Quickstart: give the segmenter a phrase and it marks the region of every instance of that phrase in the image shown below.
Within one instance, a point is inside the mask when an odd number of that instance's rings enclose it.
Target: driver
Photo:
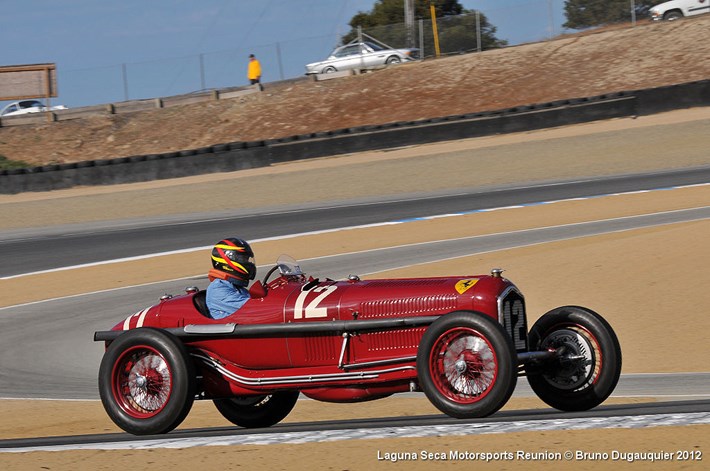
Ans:
[[[245,240],[237,238],[227,238],[218,242],[213,248],[211,255],[213,268],[208,272],[208,277],[211,282],[207,289],[206,302],[211,316],[217,320],[231,315],[241,308],[251,297],[246,287],[250,280],[254,279],[256,272],[256,267],[254,261],[254,254],[250,246]]]

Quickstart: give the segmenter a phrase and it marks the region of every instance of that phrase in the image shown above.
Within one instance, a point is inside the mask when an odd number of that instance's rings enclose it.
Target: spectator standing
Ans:
[[[248,78],[251,85],[258,84],[260,91],[263,91],[263,86],[261,83],[261,75],[262,75],[260,62],[255,58],[254,54],[249,54],[248,74]]]

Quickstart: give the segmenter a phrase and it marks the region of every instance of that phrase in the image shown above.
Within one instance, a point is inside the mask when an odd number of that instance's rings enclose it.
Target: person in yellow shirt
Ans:
[[[261,91],[263,91],[263,86],[261,83],[261,66],[259,62],[255,57],[253,53],[249,55],[248,74],[248,78],[251,85],[258,84]]]

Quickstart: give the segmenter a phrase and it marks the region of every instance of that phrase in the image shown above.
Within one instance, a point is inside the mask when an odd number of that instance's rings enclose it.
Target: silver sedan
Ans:
[[[306,74],[313,74],[330,73],[338,71],[353,69],[367,69],[385,65],[394,64],[417,59],[419,50],[417,49],[391,49],[372,42],[364,42],[360,43],[348,44],[335,49],[326,60],[306,65]]]
[[[22,100],[7,104],[0,112],[0,116],[5,117],[48,111],[67,109],[67,107],[62,105],[54,106],[48,109],[40,100]]]

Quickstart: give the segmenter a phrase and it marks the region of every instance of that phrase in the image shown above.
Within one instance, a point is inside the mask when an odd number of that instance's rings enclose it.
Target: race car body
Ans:
[[[516,286],[495,269],[488,275],[382,280],[362,280],[354,275],[343,281],[313,279],[303,274],[294,259],[282,258],[263,280],[250,286],[250,300],[233,315],[221,320],[212,319],[205,304],[205,292],[190,288],[185,295],[162,298],[160,303],[131,315],[108,331],[96,332],[95,340],[106,342],[107,348],[99,374],[100,393],[107,412],[119,426],[135,434],[167,432],[179,424],[190,409],[194,398],[213,400],[221,413],[235,424],[248,427],[270,426],[286,417],[300,393],[320,401],[351,402],[376,399],[400,392],[423,390],[435,406],[451,416],[464,418],[489,416],[505,404],[515,388],[519,369],[538,382],[543,399],[564,410],[594,407],[610,394],[618,379],[622,357],[614,333],[600,316],[584,308],[566,307],[542,317],[543,326],[528,333],[524,298]],[[281,275],[269,283],[268,278],[277,269]]]

